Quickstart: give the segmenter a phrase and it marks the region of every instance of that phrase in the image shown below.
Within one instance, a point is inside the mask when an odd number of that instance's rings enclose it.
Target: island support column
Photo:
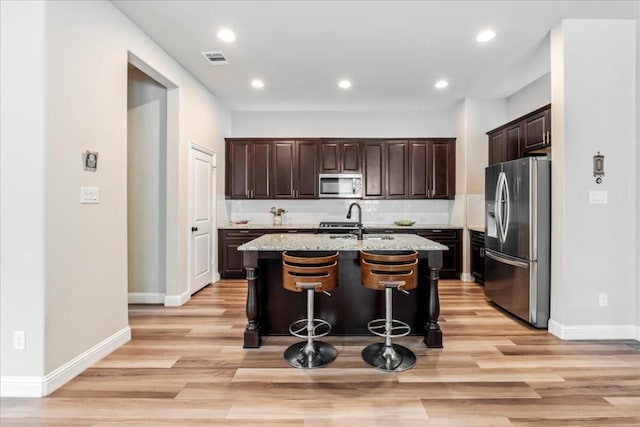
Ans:
[[[442,266],[442,251],[428,251],[428,266],[429,276],[428,278],[429,286],[427,312],[428,316],[428,320],[425,326],[426,332],[424,338],[425,345],[429,348],[443,348],[442,332],[438,323],[440,311],[440,307],[438,290],[439,272]]]
[[[252,251],[245,251],[243,254],[243,265],[246,270],[246,277],[248,283],[246,305],[246,314],[248,322],[245,329],[243,348],[259,348],[261,343],[260,326],[258,321],[259,311],[259,302],[257,285],[258,273],[258,252]]]

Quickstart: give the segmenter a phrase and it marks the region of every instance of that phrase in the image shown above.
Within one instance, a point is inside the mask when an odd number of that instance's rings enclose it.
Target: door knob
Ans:
[[[198,231],[198,227],[195,227],[195,226],[191,228],[191,231],[194,232]]]

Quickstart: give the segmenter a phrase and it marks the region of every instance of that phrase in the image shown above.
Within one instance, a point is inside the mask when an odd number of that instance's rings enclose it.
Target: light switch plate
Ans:
[[[99,187],[80,187],[80,204],[95,204],[99,203]]]
[[[608,200],[607,199],[608,195],[607,191],[590,191],[589,194],[589,203],[592,204],[606,204]]]

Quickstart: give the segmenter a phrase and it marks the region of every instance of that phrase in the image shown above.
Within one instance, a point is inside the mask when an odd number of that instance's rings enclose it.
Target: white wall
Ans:
[[[4,2],[0,3],[0,122],[0,189],[1,252],[0,265],[0,318],[1,342],[0,365],[2,378],[18,374],[27,377],[38,377],[44,374],[44,344],[45,246],[45,202],[44,198],[45,156],[44,89],[44,27],[45,13],[44,2]],[[26,331],[26,350],[12,351],[13,330]],[[79,153],[75,153],[77,164],[81,164]]]
[[[636,30],[636,145],[636,166],[635,170],[636,178],[636,189],[640,189],[640,121],[637,117],[640,113],[640,1],[637,5]],[[635,298],[635,306],[636,318],[635,322],[636,330],[636,340],[640,340],[640,262],[636,262]],[[635,250],[640,257],[640,225],[636,227]],[[636,197],[636,219],[635,224],[640,224],[640,197]]]
[[[551,102],[551,74],[547,73],[523,88],[514,93],[507,98],[507,122],[529,113]]]
[[[453,211],[454,222],[464,227],[484,225],[484,170],[488,162],[488,139],[486,132],[506,122],[506,99],[488,99],[466,98],[455,107],[452,114],[455,123],[457,143],[456,160],[456,199]],[[469,232],[464,232],[463,237],[463,268],[462,279],[467,280],[472,280],[470,273],[470,257]]]
[[[636,31],[636,113],[640,112],[640,42],[638,42],[640,39],[640,1],[637,6]],[[636,339],[640,341],[640,262],[636,262],[636,284],[635,288],[636,292]],[[640,119],[636,119],[636,188],[640,190]],[[636,224],[640,224],[640,197],[636,197]],[[640,226],[638,226],[636,232],[636,254],[640,254]]]
[[[40,382],[47,383],[50,374],[55,373],[60,380],[42,387],[45,394],[82,370],[100,350],[115,345],[113,338],[127,330],[127,188],[126,184],[127,134],[127,56],[131,51],[177,86],[168,97],[176,96],[179,109],[169,122],[176,122],[177,136],[169,140],[168,175],[167,248],[167,271],[175,272],[168,279],[167,293],[181,297],[187,292],[187,232],[188,144],[192,141],[219,153],[223,153],[223,137],[229,134],[230,115],[209,92],[110,3],[105,1],[79,2],[50,1],[43,4],[26,2],[7,5],[2,1],[2,55],[18,54],[26,41],[34,41],[23,52],[28,56],[27,67],[8,66],[12,85],[5,85],[3,59],[3,150],[2,163],[3,247],[23,248],[25,233],[5,235],[4,220],[11,221],[11,228],[25,221],[12,210],[39,212],[30,226],[44,226],[44,232],[34,233],[29,246],[38,252],[38,246],[44,247],[44,257],[21,262],[34,277],[22,278],[15,272],[4,272],[5,250],[3,254],[3,288],[14,289],[10,301],[13,306],[6,315],[3,305],[2,370],[4,395],[6,382],[28,375],[45,375]],[[16,352],[3,344],[8,341],[4,327],[12,329],[34,328],[34,356]],[[20,148],[5,152],[5,118],[26,113],[23,100],[27,100],[30,92],[33,100],[28,109],[41,112],[40,118],[32,113],[8,131],[8,138],[19,138]],[[100,187],[100,203],[96,205],[79,205],[79,186]],[[81,155],[87,148],[100,152],[97,173],[82,170]],[[12,208],[5,217],[5,195],[13,195]],[[30,168],[30,183],[24,188],[25,165]],[[44,350],[38,346],[37,335],[44,335]],[[34,151],[30,162],[23,161],[25,152]],[[28,88],[28,91],[5,91],[6,87]],[[41,82],[39,94],[30,90]],[[45,297],[44,309],[37,299]],[[32,289],[39,297],[30,298]],[[32,130],[37,134],[26,140]],[[43,58],[45,66],[34,58]],[[4,163],[16,166],[4,169]],[[28,286],[20,286],[28,279]]]
[[[553,137],[552,190],[552,299],[550,331],[563,338],[630,338],[634,335],[637,256],[635,239],[638,225],[636,212],[638,193],[636,174],[637,147],[636,72],[636,30],[634,21],[624,20],[565,20],[552,34],[552,133]],[[605,176],[603,184],[595,184],[592,172],[592,157],[599,151],[605,155]],[[589,204],[589,192],[594,190],[608,192],[608,204]],[[599,293],[608,293],[608,307],[598,307]]]
[[[127,153],[127,200],[128,232],[127,236],[128,262],[128,288],[129,294],[145,294],[150,297],[165,294],[165,269],[166,261],[165,234],[166,226],[165,209],[166,175],[165,170],[166,160],[167,125],[167,89],[134,66],[130,66],[128,73]],[[129,301],[144,302],[143,295],[137,295],[138,299],[132,299],[130,295]]]
[[[420,111],[347,111],[332,112],[320,111],[291,111],[273,112],[233,111],[232,116],[232,133],[234,137],[262,137],[266,135],[272,137],[359,137],[383,138],[388,137],[451,137],[455,132],[448,112],[427,113]]]

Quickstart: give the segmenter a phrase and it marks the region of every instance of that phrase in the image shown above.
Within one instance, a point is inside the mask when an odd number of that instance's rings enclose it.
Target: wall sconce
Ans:
[[[596,183],[599,184],[602,182],[602,176],[603,178],[605,174],[604,171],[604,155],[601,155],[599,151],[596,153],[598,154],[593,156],[593,173],[595,178],[596,176]]]

